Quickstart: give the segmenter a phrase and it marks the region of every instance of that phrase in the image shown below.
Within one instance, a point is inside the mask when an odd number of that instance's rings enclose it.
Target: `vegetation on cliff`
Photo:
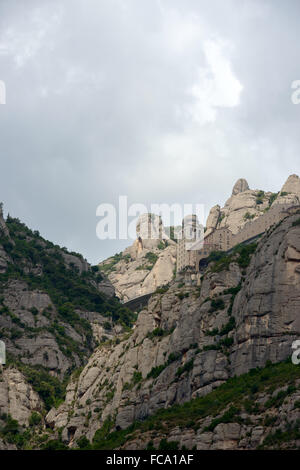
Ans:
[[[143,421],[136,421],[126,429],[112,432],[114,424],[112,419],[108,418],[102,427],[96,433],[92,443],[86,442],[86,448],[99,449],[115,449],[149,431],[154,435],[168,435],[172,429],[179,426],[181,430],[191,428],[197,431],[201,426],[201,420],[206,417],[211,417],[210,424],[201,430],[204,432],[213,431],[218,424],[225,423],[243,422],[242,412],[249,412],[260,413],[280,406],[286,398],[297,390],[296,381],[300,379],[300,368],[292,364],[290,357],[286,361],[276,364],[268,363],[266,367],[253,369],[249,372],[238,377],[231,378],[215,390],[202,397],[194,399],[181,405],[176,404],[166,409],[162,409]],[[271,435],[265,440],[263,447],[267,447],[275,442],[293,440],[300,430],[295,426],[294,432],[289,435],[281,431]],[[255,401],[261,392],[266,392],[271,397],[264,403],[260,405]],[[284,391],[273,394],[276,389],[286,386]],[[172,443],[170,442],[168,448],[171,449]]]

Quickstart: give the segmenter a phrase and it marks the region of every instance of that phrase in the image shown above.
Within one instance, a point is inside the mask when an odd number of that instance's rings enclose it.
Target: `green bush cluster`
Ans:
[[[232,337],[225,337],[225,338],[221,340],[217,343],[209,345],[207,345],[203,347],[203,351],[216,350],[220,350],[224,348],[228,348],[228,347],[232,346],[232,345],[234,341]]]
[[[300,225],[300,218],[298,219],[292,223],[292,226],[296,226]]]
[[[41,415],[38,412],[34,411],[31,415],[29,419],[29,426],[36,426],[41,423],[42,419]]]
[[[289,357],[287,361],[276,364],[269,363],[265,368],[256,368],[245,374],[228,379],[226,382],[216,389],[203,397],[196,398],[181,405],[176,404],[166,409],[161,409],[153,415],[141,421],[136,421],[126,429],[112,432],[113,423],[111,422],[110,426],[103,426],[96,433],[93,442],[92,447],[96,449],[115,449],[121,446],[132,437],[133,438],[136,431],[139,435],[150,430],[154,432],[161,430],[165,433],[178,426],[182,428],[188,427],[189,423],[194,422],[193,426],[196,430],[199,420],[207,416],[214,416],[218,415],[227,408],[231,411],[228,414],[224,413],[220,419],[227,420],[231,419],[235,421],[239,421],[239,409],[243,400],[254,393],[261,392],[269,389],[283,386],[291,383],[300,378],[300,368],[292,364]]]
[[[153,265],[155,264],[158,258],[158,257],[155,253],[151,252],[147,252],[145,256],[146,259]]]
[[[263,204],[263,199],[265,195],[264,191],[261,190],[257,192],[256,197],[256,204],[258,205]]]
[[[158,327],[153,330],[153,331],[148,333],[147,336],[147,338],[152,339],[156,337],[162,337],[170,335],[174,330],[174,328],[173,328],[169,330],[165,330],[159,327]]]
[[[183,354],[174,352],[170,354],[167,361],[163,364],[159,366],[153,367],[149,373],[147,374],[147,378],[157,378],[166,367],[177,360],[181,358],[182,355]]]
[[[108,274],[112,272],[116,269],[115,266],[118,262],[122,260],[123,258],[122,252],[116,254],[111,257],[109,262],[105,263],[106,264],[99,265],[99,270],[105,273],[106,274]]]
[[[213,431],[218,424],[223,423],[230,423],[234,422],[239,421],[238,416],[239,408],[235,407],[236,406],[231,406],[221,417],[213,419],[210,425],[205,428],[203,432],[209,432]]]
[[[280,193],[272,193],[269,198],[269,208],[277,198],[279,194]]]
[[[48,293],[52,301],[58,309],[61,316],[66,319],[82,326],[91,330],[86,321],[83,325],[78,314],[73,313],[75,309],[98,312],[105,316],[111,316],[114,322],[118,322],[130,327],[136,319],[135,314],[121,304],[117,298],[109,298],[98,290],[95,284],[102,280],[101,274],[93,268],[79,273],[76,266],[67,266],[64,259],[63,253],[68,251],[43,239],[38,232],[33,232],[18,220],[8,217],[7,226],[13,243],[5,237],[0,237],[0,242],[12,260],[7,269],[6,273],[0,275],[0,281],[6,281],[11,278],[18,278],[26,281],[31,289],[38,289]],[[42,269],[42,275],[35,275],[33,268],[39,265]],[[82,256],[72,252],[71,254],[78,257],[82,260]]]
[[[189,372],[193,367],[194,359],[191,359],[182,366],[177,369],[176,374],[177,377],[181,376],[184,372]]]
[[[159,450],[178,450],[179,448],[179,442],[177,441],[166,441],[168,440],[164,438],[160,441],[159,446]]]
[[[157,294],[163,294],[167,292],[169,288],[169,286],[168,285],[164,285],[166,286],[158,287],[155,292]]]
[[[16,445],[18,449],[24,448],[27,444],[31,436],[31,432],[29,429],[23,430],[21,426],[19,425],[18,421],[14,419],[9,415],[2,415],[1,418],[5,422],[4,426],[0,430],[0,437],[6,442]]]
[[[209,313],[212,313],[219,310],[223,310],[225,308],[225,304],[223,299],[219,298],[215,299],[212,299],[211,302],[211,306],[209,310]]]
[[[175,295],[181,300],[183,300],[185,298],[189,297],[189,292],[184,292],[186,293],[182,292],[180,292]]]
[[[227,334],[234,329],[236,325],[235,318],[232,316],[230,316],[229,320],[226,325],[223,326],[220,331],[220,336],[223,336]]]
[[[255,214],[251,214],[248,212],[246,212],[243,217],[245,221],[246,220],[250,220],[254,218],[255,216]]]
[[[212,251],[208,257],[208,262],[214,262],[214,263],[211,269],[212,272],[219,272],[223,270],[228,270],[230,263],[235,262],[242,268],[246,268],[250,264],[251,256],[255,251],[257,247],[257,243],[253,243],[249,244],[240,244],[233,248],[233,249],[230,253],[226,253],[221,251]]]

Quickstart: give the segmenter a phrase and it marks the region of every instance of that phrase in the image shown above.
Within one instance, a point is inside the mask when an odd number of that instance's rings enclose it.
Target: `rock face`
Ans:
[[[281,192],[285,192],[295,194],[298,196],[300,196],[300,179],[298,175],[294,174],[292,175],[290,175],[287,180],[283,186],[281,190]]]
[[[5,414],[9,414],[13,419],[17,420],[20,425],[28,426],[30,417],[33,411],[42,412],[44,407],[42,401],[39,396],[26,381],[23,375],[16,369],[13,368],[9,368],[2,371],[0,375],[0,415]]]
[[[293,431],[297,426],[297,422],[300,418],[300,412],[298,406],[300,395],[299,390],[300,382],[298,379],[295,384],[296,390],[289,392],[288,386],[276,387],[273,393],[261,392],[255,398],[256,407],[251,410],[241,412],[239,416],[239,422],[225,422],[221,422],[212,429],[208,429],[213,421],[212,417],[201,418],[190,427],[173,425],[167,432],[159,428],[152,431],[143,432],[139,430],[131,435],[121,449],[134,450],[146,449],[150,441],[155,449],[159,449],[159,444],[163,438],[170,443],[177,443],[180,450],[183,446],[189,450],[195,449],[200,450],[251,450],[256,449],[260,446],[264,449],[297,449],[299,445],[297,438],[293,436]],[[280,394],[287,395],[283,403],[278,406],[268,406],[271,401]],[[280,433],[290,434],[289,439],[280,439]],[[222,412],[213,418],[222,420]],[[278,435],[278,440],[269,438]],[[289,431],[287,432],[286,423],[288,423]]]
[[[226,202],[224,207],[220,210],[220,214],[218,228],[224,227],[228,227],[234,234],[238,233],[249,219],[246,217],[256,218],[263,214],[265,210],[269,207],[269,198],[272,193],[265,193],[258,190],[253,190],[249,189],[247,182],[241,178],[234,186],[231,197]]]
[[[285,183],[282,188],[273,204],[278,204],[282,203],[286,204],[297,205],[300,203],[300,179],[297,175],[293,174],[294,175],[290,175]]]
[[[114,289],[110,282],[96,270],[92,271],[90,266],[82,256],[68,252],[42,239],[38,233],[34,233],[16,219],[9,219],[6,223],[0,213],[0,273],[4,275],[0,282],[0,336],[6,345],[7,353],[13,358],[19,358],[23,364],[34,366],[43,366],[50,372],[61,377],[72,367],[78,367],[86,362],[94,347],[103,336],[110,338],[114,337],[120,329],[118,325],[112,325],[111,317],[105,317],[105,310],[113,311],[115,307],[113,296]],[[101,303],[106,305],[103,309],[103,316],[99,311],[93,311],[93,305],[97,308]],[[77,308],[78,295],[82,296],[82,308]],[[74,305],[70,302],[74,296]],[[90,303],[89,298],[95,299]]]
[[[169,283],[173,279],[176,262],[176,243],[170,239],[166,239],[166,235],[162,226],[160,224],[161,238],[152,239],[150,238],[141,238],[146,235],[144,216],[141,216],[141,220],[138,221],[137,228],[138,237],[134,242],[131,247],[127,248],[117,256],[110,258],[99,264],[100,270],[106,274],[109,280],[114,287],[116,295],[123,301],[127,301],[133,298],[154,292],[157,288]]]
[[[300,336],[300,320],[298,315],[300,304],[300,235],[299,226],[291,226],[287,232],[287,228],[290,222],[287,220],[274,230],[269,240],[264,243],[254,258],[247,280],[238,295],[233,309],[233,313],[237,321],[238,327],[235,334],[235,340],[238,345],[233,352],[231,359],[238,374],[246,371],[248,362],[254,367],[261,366],[268,360],[278,362],[288,357],[291,352],[291,335]]]
[[[228,227],[234,234],[239,232],[249,220],[253,220],[264,214],[272,206],[278,204],[285,204],[296,205],[300,203],[300,178],[296,175],[290,175],[279,193],[265,192],[261,190],[252,190],[245,179],[239,179],[235,184],[233,188],[231,197],[226,202],[222,209],[217,205],[212,208],[207,219],[207,235],[216,228]]]
[[[207,231],[206,229],[205,235],[207,235],[217,228],[217,226],[220,220],[220,206],[218,205],[216,205],[211,208],[209,215],[207,219],[206,225]]]
[[[65,331],[69,339],[63,344],[52,324],[56,324],[58,316],[57,310],[48,294],[37,290],[31,291],[25,282],[14,280],[10,280],[2,292],[2,313],[0,318],[1,338],[5,340],[7,351],[15,357],[21,355],[23,363],[33,365],[42,365],[56,374],[63,375],[75,363],[78,367],[81,363],[81,356],[82,352],[87,358],[89,352],[87,348],[82,347],[86,342],[88,331],[80,331],[77,326],[72,326],[66,321],[60,320],[60,331]],[[98,314],[78,312],[82,317],[89,321],[94,332],[94,337],[97,341],[105,334],[111,335],[112,331],[106,333],[104,326],[108,319]],[[66,354],[64,349],[69,341],[73,341],[73,355]]]
[[[245,179],[241,178],[235,184],[232,191],[232,196],[233,196],[246,191],[250,189],[248,183]]]
[[[128,427],[134,420],[141,420],[161,408],[188,401],[192,398],[205,395],[223,383],[229,378],[263,365],[269,360],[273,362],[284,361],[291,353],[291,343],[300,336],[299,312],[300,302],[300,235],[299,214],[286,217],[278,226],[272,228],[260,241],[248,267],[233,254],[227,269],[215,270],[212,263],[205,273],[199,288],[185,275],[177,278],[165,293],[158,293],[152,296],[146,309],[139,314],[136,326],[129,338],[123,337],[119,343],[101,345],[91,357],[79,378],[69,384],[66,400],[58,409],[52,409],[46,417],[48,424],[55,429],[63,427],[62,438],[72,446],[81,435],[86,435],[90,440],[98,428],[110,417],[116,429]],[[198,448],[231,448],[244,436],[240,429],[236,425],[216,428],[217,436],[202,436]],[[252,430],[253,442],[259,442],[261,434],[258,428]],[[85,425],[88,415],[88,429]]]
[[[9,237],[9,232],[4,219],[3,216],[3,212],[2,203],[0,203],[0,231],[5,237]]]
[[[7,264],[10,260],[9,256],[6,253],[2,246],[0,244],[0,273],[4,273],[6,271],[7,265]],[[0,204],[0,234],[5,237],[9,237],[9,232],[6,225],[5,221],[3,217],[2,206],[2,204]]]

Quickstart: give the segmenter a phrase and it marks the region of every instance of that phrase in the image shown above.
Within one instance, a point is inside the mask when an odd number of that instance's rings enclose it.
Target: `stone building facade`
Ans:
[[[203,240],[198,240],[193,244],[188,245],[185,239],[185,233],[184,229],[182,230],[183,238],[178,242],[177,253],[177,272],[187,269],[191,269],[198,272],[201,265],[201,261],[208,257],[212,251],[222,251],[227,252],[235,246],[239,244],[255,238],[268,230],[273,225],[277,224],[288,215],[296,212],[300,210],[300,206],[293,206],[285,204],[277,204],[272,207],[262,215],[253,220],[248,221],[244,226],[237,234],[233,234],[229,229],[225,227],[217,229],[205,236]],[[196,222],[194,222],[195,227],[196,229]],[[184,228],[184,220],[183,225]]]
[[[184,218],[182,224],[181,233],[177,233],[178,240],[177,241],[177,273],[188,267],[195,268],[195,252],[194,245],[202,241],[203,244],[203,226],[200,225],[197,217],[194,213],[193,215],[189,215]]]

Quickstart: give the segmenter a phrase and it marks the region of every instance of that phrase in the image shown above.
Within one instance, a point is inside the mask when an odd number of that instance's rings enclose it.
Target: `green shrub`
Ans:
[[[179,448],[179,442],[177,441],[167,441],[166,439],[162,439],[160,442],[159,446],[159,450],[178,450]]]
[[[152,252],[147,252],[145,256],[146,259],[153,265],[155,264],[158,258],[158,256]]]
[[[188,373],[193,367],[194,359],[189,360],[191,361],[186,362],[183,366],[178,368],[176,372],[176,376],[178,377],[183,374],[183,373],[187,371]]]
[[[269,206],[271,206],[278,196],[279,193],[272,193],[269,198]]]
[[[234,341],[232,337],[226,337],[226,338],[221,341],[220,340],[220,344],[221,346],[230,347],[234,342]]]
[[[40,414],[34,411],[31,415],[29,419],[29,425],[31,426],[35,426],[41,423],[42,418]]]
[[[167,292],[169,287],[166,285],[167,286],[163,286],[156,289],[155,293],[159,294],[163,294]]]
[[[139,383],[142,379],[142,373],[137,371],[135,371],[133,375],[132,382],[135,384]]]
[[[213,419],[210,425],[205,428],[203,432],[208,431],[210,432],[213,431],[218,424],[223,423],[228,423],[233,422],[237,419],[237,415],[239,411],[238,407],[232,406],[221,416],[221,417]]]
[[[162,365],[154,367],[151,370],[147,375],[147,378],[157,378],[161,373],[167,366],[167,364],[162,364]]]
[[[256,195],[256,204],[258,205],[263,204],[263,199],[265,195],[264,191],[258,191]]]
[[[205,333],[205,335],[210,336],[215,336],[219,334],[219,332],[218,328],[215,328],[211,330],[206,330]]]
[[[156,337],[162,337],[170,335],[174,330],[174,328],[173,328],[169,330],[165,330],[159,327],[158,327],[153,330],[153,331],[148,333],[146,337],[150,339],[152,339]]]
[[[111,330],[112,328],[112,326],[110,322],[106,321],[107,322],[104,322],[103,326],[105,330]]]
[[[82,436],[77,440],[77,444],[79,448],[79,449],[83,450],[89,450],[91,448],[91,444],[89,440],[88,440],[86,436]]]
[[[245,374],[228,379],[225,383],[206,395],[192,400],[181,405],[175,404],[168,408],[159,410],[153,415],[148,417],[142,421],[136,421],[126,429],[110,433],[107,431],[102,439],[97,438],[97,445],[93,448],[106,450],[119,448],[127,441],[136,437],[135,432],[139,435],[150,430],[154,433],[159,430],[169,433],[172,428],[179,426],[183,429],[191,421],[196,421],[195,430],[199,420],[207,416],[216,416],[220,414],[228,407],[232,409],[228,415],[223,413],[222,418],[228,420],[239,421],[238,410],[239,406],[248,396],[255,386],[257,391],[261,392],[268,389],[270,386],[279,387],[292,382],[300,378],[300,368],[292,364],[290,358],[286,361],[281,363],[269,365],[267,369],[269,376],[268,380],[260,380],[267,368],[262,369],[256,368]]]
[[[254,218],[255,216],[255,214],[251,214],[248,212],[246,212],[243,217],[245,221],[246,220],[250,220]]]
[[[224,299],[217,298],[219,299],[212,299],[211,304],[211,306],[209,310],[210,313],[214,312],[218,310],[223,310],[225,308],[225,304],[223,300]]]
[[[0,235],[0,241],[12,261],[4,274],[0,274],[0,281],[4,282],[11,278],[19,278],[26,282],[31,290],[36,289],[48,293],[53,303],[59,311],[59,315],[68,320],[72,326],[81,325],[85,330],[89,327],[89,333],[92,338],[92,331],[88,321],[84,322],[74,311],[78,309],[97,312],[106,316],[111,315],[114,321],[128,326],[132,325],[136,318],[135,314],[121,304],[117,297],[110,298],[98,290],[97,286],[102,277],[94,268],[80,273],[74,268],[66,264],[62,253],[68,253],[65,248],[61,248],[42,238],[37,232],[33,232],[18,220],[8,217],[6,222],[14,245],[5,237]],[[36,275],[34,269],[37,266],[41,267],[42,275]],[[122,254],[113,256],[114,261],[121,259]],[[71,252],[73,256],[83,259],[81,255]],[[32,312],[37,315],[37,309],[33,308]]]
[[[220,335],[222,336],[227,334],[232,330],[234,329],[236,324],[235,322],[235,318],[232,316],[231,316],[227,324],[223,326],[221,330],[220,331]]]
[[[296,226],[300,225],[300,218],[298,219],[292,223],[292,226]]]
[[[17,421],[10,416],[12,415],[8,415],[6,421],[4,428],[1,430],[1,434],[6,437],[9,435],[16,435],[19,431],[19,425],[18,421]]]
[[[167,362],[159,366],[153,367],[149,373],[147,374],[147,378],[157,378],[166,367],[177,360],[181,358],[182,355],[183,354],[174,352],[169,354]]]
[[[62,441],[57,439],[58,440],[51,440],[44,444],[41,448],[43,450],[51,451],[62,450],[69,450],[68,446],[63,443]]]
[[[152,332],[148,333],[147,337],[149,338],[158,337],[164,336],[165,331],[161,328],[157,327],[158,328],[155,328]]]

